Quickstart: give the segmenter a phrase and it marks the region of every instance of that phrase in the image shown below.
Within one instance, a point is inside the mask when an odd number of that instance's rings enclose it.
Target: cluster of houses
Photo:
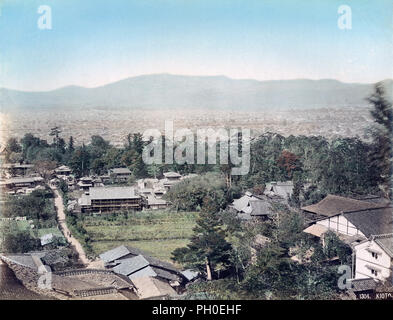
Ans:
[[[376,284],[392,277],[393,273],[393,210],[390,200],[376,196],[365,196],[355,199],[333,195],[327,195],[324,199],[315,204],[302,207],[300,211],[303,216],[307,226],[304,231],[324,244],[324,235],[329,231],[333,232],[352,249],[352,279],[353,287],[365,291],[375,288]],[[254,219],[265,220],[270,219],[276,215],[275,205],[279,204],[283,205],[288,204],[288,200],[291,196],[293,191],[293,184],[289,182],[272,182],[267,185],[263,194],[257,195],[247,192],[240,198],[233,201],[229,209],[236,213],[239,218],[246,221]]]
[[[49,183],[54,186],[59,185],[60,181],[66,182],[69,191],[80,191],[81,195],[79,199],[70,205],[70,209],[81,212],[101,212],[114,211],[124,209],[138,210],[145,209],[163,209],[169,206],[168,202],[163,199],[163,195],[172,187],[184,179],[191,178],[197,175],[192,174],[184,176],[176,172],[165,172],[162,179],[147,178],[138,180],[131,186],[126,185],[132,174],[128,168],[115,168],[109,169],[107,175],[96,176],[94,175],[77,178],[72,174],[72,170],[67,165],[62,165],[53,170]],[[44,189],[45,179],[38,174],[34,169],[34,165],[30,164],[1,164],[0,187],[9,194],[28,194],[37,189]]]
[[[34,169],[34,165],[30,164],[8,163],[2,163],[0,166],[0,187],[2,191],[10,195],[15,194],[29,194],[35,190],[44,188],[44,180]]]
[[[78,208],[83,213],[98,213],[123,210],[161,209],[169,207],[168,202],[161,197],[172,187],[183,180],[196,175],[191,175],[183,176],[175,172],[166,172],[163,179],[152,179],[154,178],[139,179],[133,186],[118,186],[104,185],[103,181],[95,179],[91,177],[81,178],[79,182],[80,190],[84,191],[78,200]],[[120,183],[128,180],[131,173],[128,168],[114,168],[109,171],[109,176]]]
[[[287,205],[290,198],[293,192],[293,181],[288,181],[286,182],[271,182],[267,184],[263,193],[264,194],[254,194],[248,191],[240,198],[234,200],[232,204],[228,208],[230,211],[235,212],[240,219],[245,221],[255,219],[265,220],[271,218],[275,213],[274,208],[278,205]]]
[[[0,255],[0,259],[8,265],[27,288],[49,296],[53,296],[60,299],[114,299],[118,300],[127,299],[135,300],[142,299],[164,299],[177,298],[185,292],[186,285],[198,279],[198,273],[190,270],[181,271],[171,264],[154,258],[138,249],[123,245],[100,254],[100,259],[104,267],[98,268],[56,270],[53,266],[66,262],[63,256],[59,255],[57,250],[40,251],[21,254],[12,254]]]
[[[105,269],[110,270],[117,274],[127,277],[134,285],[138,296],[143,299],[150,298],[155,298],[167,296],[174,297],[184,292],[186,284],[197,279],[198,273],[189,270],[181,271],[171,264],[157,259],[150,256],[146,253],[138,249],[123,245],[103,253],[100,256],[101,261],[103,261]]]
[[[342,240],[352,248],[353,254],[353,262],[352,277],[357,284],[363,280],[373,279],[377,281],[384,281],[392,276],[393,264],[393,213],[391,202],[383,198],[371,196],[355,199],[331,195],[329,195],[318,203],[301,208],[305,215],[313,222],[303,231],[323,241],[324,235],[329,231],[335,232],[339,237]]]
[[[326,234],[331,231],[352,248],[352,284],[364,290],[374,288],[376,284],[392,277],[393,271],[393,212],[390,200],[375,196],[367,196],[355,198],[328,195],[318,203],[299,208],[307,225],[303,231],[323,243]],[[105,277],[116,279],[122,285],[104,287],[88,279],[88,274],[83,272],[59,276],[59,291],[67,292],[68,295],[84,295],[89,296],[104,292],[111,294],[122,292],[123,296],[145,299],[177,295],[182,293],[186,283],[193,280],[197,275],[191,271],[181,272],[172,265],[158,260],[137,249],[125,246],[121,246],[99,255],[104,266],[102,270],[92,274],[99,274],[105,271]],[[165,172],[162,179],[147,178],[138,180],[133,186],[126,185],[132,174],[128,168],[114,168],[109,170],[107,175],[83,177],[77,180],[72,174],[72,170],[66,166],[60,166],[54,170],[50,183],[56,184],[61,180],[65,181],[71,190],[79,190],[81,195],[73,208],[83,213],[99,213],[123,210],[159,209],[168,207],[168,203],[163,199],[163,195],[175,185],[185,179],[191,178],[197,175],[183,176],[175,172]],[[242,221],[248,221],[253,219],[266,220],[273,218],[279,206],[288,205],[293,193],[293,182],[269,182],[261,195],[247,192],[240,198],[233,201],[229,207]],[[9,194],[26,194],[37,188],[43,188],[44,179],[35,172],[32,165],[22,164],[2,164],[0,184]],[[84,287],[76,290],[71,284],[76,281],[73,276],[83,277]],[[53,234],[45,234],[40,238],[43,245],[50,243],[57,237]],[[14,256],[6,258],[17,264],[30,258]],[[74,289],[66,291],[67,286]],[[270,240],[263,238],[264,243]]]

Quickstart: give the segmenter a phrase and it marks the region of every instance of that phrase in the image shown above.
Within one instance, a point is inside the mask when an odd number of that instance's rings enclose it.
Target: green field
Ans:
[[[192,234],[192,230],[195,224],[196,213],[186,212],[155,211],[143,212],[129,214],[127,218],[121,214],[114,216],[89,216],[84,219],[83,225],[92,241],[91,244],[96,255],[123,244],[138,248],[145,251],[155,257],[163,260],[170,261],[171,253],[174,249],[187,245]]]

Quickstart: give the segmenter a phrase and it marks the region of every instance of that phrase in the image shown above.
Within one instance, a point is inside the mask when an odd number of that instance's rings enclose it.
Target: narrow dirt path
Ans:
[[[51,186],[51,188],[55,195],[55,205],[57,213],[58,222],[63,233],[68,242],[74,247],[79,256],[80,261],[87,267],[93,263],[87,257],[82,246],[78,240],[74,237],[72,235],[66,223],[66,217],[64,208],[63,199],[60,193],[56,188]]]

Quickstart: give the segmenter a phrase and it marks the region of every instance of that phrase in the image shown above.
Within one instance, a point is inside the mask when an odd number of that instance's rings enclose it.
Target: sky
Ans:
[[[370,83],[393,77],[393,2],[389,0],[312,0],[110,0],[60,0],[0,0],[0,87],[31,91],[46,91],[69,85],[95,87],[126,78],[145,74],[166,73],[188,75],[223,75],[237,79],[275,80],[304,78],[313,79],[335,79],[346,82]],[[340,5],[347,5],[352,9],[352,29],[339,29],[338,24]],[[42,15],[36,11],[42,4],[51,7],[52,29],[40,29],[37,22]]]

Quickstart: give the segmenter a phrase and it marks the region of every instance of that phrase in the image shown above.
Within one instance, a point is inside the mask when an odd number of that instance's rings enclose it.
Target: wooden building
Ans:
[[[127,182],[131,175],[131,171],[127,168],[112,168],[114,169],[110,169],[108,173],[111,179],[116,182],[121,183]]]
[[[139,210],[142,208],[142,198],[138,195],[135,194],[134,188],[130,187],[94,187],[89,189],[89,195],[84,194],[79,200],[79,204],[81,207],[81,212],[100,212],[117,211],[125,209],[130,210],[128,209]]]

